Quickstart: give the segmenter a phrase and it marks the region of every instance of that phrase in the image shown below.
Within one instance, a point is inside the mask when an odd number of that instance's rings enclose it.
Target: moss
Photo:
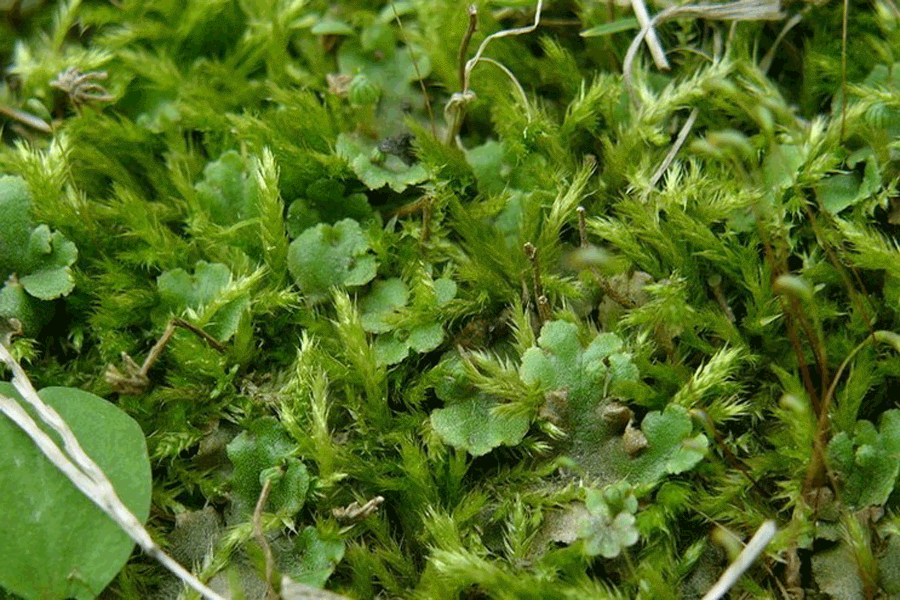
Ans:
[[[846,49],[842,46],[842,3],[786,7],[803,15],[797,26],[744,14],[730,22],[704,11],[654,26],[671,68],[659,71],[642,45],[630,73],[621,71],[638,26],[630,7],[584,3],[546,5],[535,28],[535,6],[484,4],[471,17],[453,0],[407,3],[126,0],[120,3],[64,2],[1,19],[17,44],[0,44],[8,66],[0,90],[4,126],[0,154],[0,277],[16,272],[0,303],[46,296],[52,319],[12,343],[44,385],[77,382],[99,395],[116,395],[98,375],[124,351],[139,364],[174,317],[226,343],[223,353],[180,327],[154,361],[145,392],[114,398],[143,427],[154,464],[154,509],[149,526],[159,539],[175,538],[173,518],[211,506],[230,519],[198,571],[204,578],[265,577],[267,559],[252,530],[253,494],[282,469],[303,474],[303,508],[256,516],[273,541],[270,565],[302,578],[302,564],[314,565],[312,582],[351,596],[545,598],[670,597],[715,578],[719,544],[707,536],[712,523],[742,539],[770,518],[781,528],[767,552],[805,575],[754,568],[737,586],[744,595],[834,589],[820,565],[844,569],[874,595],[879,565],[891,566],[896,524],[892,516],[852,526],[846,504],[896,503],[896,476],[859,477],[860,465],[895,464],[889,445],[859,437],[891,414],[900,375],[895,333],[900,327],[898,160],[900,26],[890,2],[850,3]],[[637,504],[617,526],[612,511],[592,537],[554,530],[586,500],[610,496],[625,479]],[[276,422],[283,451],[261,468],[233,463],[223,448],[261,423]],[[145,598],[164,577],[160,567],[135,556],[109,592]],[[50,84],[71,66],[88,76],[61,90]],[[827,525],[816,504],[831,492]],[[43,264],[32,262],[28,244],[43,248]]]

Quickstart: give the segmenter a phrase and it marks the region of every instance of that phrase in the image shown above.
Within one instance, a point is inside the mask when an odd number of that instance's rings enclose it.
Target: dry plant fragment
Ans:
[[[274,558],[269,545],[266,539],[262,524],[262,514],[270,492],[274,477],[266,477],[255,507],[252,518],[252,523],[254,535],[263,553],[265,562],[265,580],[267,588],[267,593],[266,597],[273,600],[279,597],[273,585]]]
[[[623,62],[623,83],[629,94],[633,103],[637,103],[632,84],[632,73],[634,61],[640,44],[657,25],[666,20],[677,18],[694,18],[727,21],[741,21],[780,20],[784,18],[781,8],[780,0],[738,0],[733,2],[717,4],[672,6],[661,11],[642,27],[631,43]]]
[[[101,102],[111,102],[115,99],[103,86],[95,81],[100,80],[105,80],[108,76],[105,71],[91,71],[83,74],[77,67],[72,66],[58,74],[56,79],[50,83],[51,87],[61,90],[66,93],[74,106],[77,107],[87,104]]]
[[[613,401],[604,406],[601,412],[601,419],[616,433],[623,433],[633,420],[634,414],[630,408],[617,402]]]
[[[470,89],[471,72],[479,62],[488,62],[502,70],[513,83],[522,98],[524,107],[529,118],[531,117],[526,94],[518,80],[506,66],[492,59],[481,56],[490,42],[498,38],[529,33],[535,30],[540,22],[543,5],[543,0],[537,0],[534,22],[530,25],[523,27],[498,31],[486,37],[479,46],[473,58],[463,62],[471,37],[477,26],[477,15],[474,5],[470,5],[466,11],[470,20],[459,51],[460,75],[461,91],[453,94],[445,107],[444,112],[448,126],[445,138],[446,145],[457,145],[457,137],[460,130],[465,113],[465,109],[476,97],[475,93]]]
[[[353,76],[348,74],[334,74],[330,73],[326,75],[326,80],[328,84],[328,89],[330,93],[341,98],[346,98],[349,93],[349,89]]]
[[[0,320],[0,345],[9,346],[13,337],[22,335],[23,332],[21,323],[18,319],[12,318]]]
[[[533,244],[526,242],[523,247],[525,253],[531,263],[533,276],[534,295],[541,326],[552,318],[549,302],[544,292],[541,279],[541,273],[539,257],[537,250]]]
[[[26,125],[43,133],[52,133],[52,127],[42,119],[37,116],[27,112],[19,110],[10,106],[0,105],[0,114],[4,114],[8,117]]]
[[[190,331],[205,341],[218,352],[225,352],[225,347],[214,338],[201,329],[181,319],[175,318],[170,321],[162,335],[147,355],[144,362],[140,367],[126,352],[121,354],[123,366],[121,371],[113,365],[108,365],[104,374],[105,381],[119,394],[132,395],[138,395],[146,391],[150,384],[148,373],[158,359],[174,332],[176,326],[181,327]]]
[[[774,536],[777,530],[774,521],[767,521],[762,524],[735,561],[729,566],[716,583],[704,596],[702,600],[717,600],[725,596],[727,592],[750,566],[756,558],[765,548]]]
[[[348,597],[325,590],[320,589],[301,583],[293,581],[287,576],[283,576],[281,583],[281,592],[280,597],[284,600],[350,600]]]
[[[623,448],[628,455],[633,458],[641,454],[648,447],[649,443],[644,433],[639,429],[633,426],[633,422],[629,422],[626,427],[622,437]]]
[[[373,513],[384,501],[383,496],[377,496],[361,505],[356,500],[347,506],[332,509],[333,516],[340,521],[348,523],[355,523],[365,519]]]

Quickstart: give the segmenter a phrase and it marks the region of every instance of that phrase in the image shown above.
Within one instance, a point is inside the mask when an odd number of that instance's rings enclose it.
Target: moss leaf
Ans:
[[[288,268],[300,290],[314,301],[322,300],[331,286],[359,286],[369,282],[376,275],[376,266],[375,257],[366,254],[370,246],[358,223],[351,219],[345,219],[333,225],[320,224],[305,231],[290,244],[288,256]]]
[[[295,446],[282,426],[274,418],[266,417],[255,422],[228,444],[227,454],[234,468],[231,478],[234,518],[247,519],[252,513],[262,488],[260,477],[263,471],[276,467],[282,469],[283,475],[271,488],[266,510],[291,517],[303,507],[309,484],[309,478],[306,467],[297,459],[292,456]]]
[[[466,451],[475,456],[480,456],[501,445],[514,445],[519,443],[527,431],[529,424],[528,419],[523,416],[498,415],[492,410],[498,403],[482,395],[475,397],[432,412],[431,423],[438,435],[449,445]]]
[[[830,467],[839,474],[844,482],[842,498],[847,505],[859,509],[874,505],[883,505],[894,488],[900,467],[900,410],[887,410],[882,417],[879,432],[870,421],[858,421],[852,432],[839,432],[829,443],[826,456]]]

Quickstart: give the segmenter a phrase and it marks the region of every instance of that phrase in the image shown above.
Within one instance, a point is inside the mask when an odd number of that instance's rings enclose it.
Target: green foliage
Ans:
[[[376,273],[376,261],[374,256],[368,254],[369,244],[358,223],[351,219],[345,219],[333,225],[320,224],[305,231],[290,244],[288,255],[288,268],[301,292],[314,302],[323,301],[331,286],[342,286],[355,287],[363,285],[373,279]]]
[[[322,588],[344,555],[344,544],[340,536],[333,534],[322,535],[315,527],[310,526],[305,528],[294,538],[291,550],[282,554],[279,566],[283,574],[289,576],[293,581],[317,588]]]
[[[441,278],[432,281],[428,276],[419,287],[411,307],[407,307],[410,294],[407,286],[398,277],[375,282],[370,293],[360,301],[361,314],[360,319],[363,327],[366,331],[377,334],[375,341],[375,353],[377,364],[382,365],[396,364],[407,357],[410,350],[421,353],[432,351],[444,341],[444,332],[441,323],[433,321],[439,309],[456,296],[456,284],[451,279]]]
[[[354,173],[367,188],[374,190],[387,186],[396,192],[402,192],[412,185],[421,183],[427,179],[427,172],[421,164],[407,164],[396,155],[386,156],[382,150],[377,160],[373,160],[373,149],[378,149],[375,144],[368,146],[362,141],[346,134],[338,135],[336,150],[338,154],[347,160]]]
[[[606,558],[613,558],[619,555],[622,550],[637,543],[639,535],[635,525],[635,514],[638,507],[637,500],[628,484],[621,482],[599,490],[590,488],[585,491],[585,505],[591,516],[582,523],[579,537],[584,540],[585,552],[590,556],[600,555]]]
[[[51,233],[47,225],[40,225],[32,231],[28,244],[27,274],[22,276],[19,281],[27,292],[38,299],[51,300],[70,293],[75,284],[70,268],[77,258],[77,248],[59,232]]]
[[[678,406],[670,405],[662,413],[655,411],[646,414],[640,426],[647,440],[647,450],[621,467],[629,480],[644,483],[655,482],[666,474],[678,474],[692,469],[702,460],[706,453],[708,441],[705,435],[701,434],[691,437],[692,425],[690,418],[685,410]]]
[[[701,597],[725,567],[715,549],[775,518],[780,531],[765,552],[789,568],[748,570],[732,596],[895,594],[889,570],[896,537],[895,508],[897,473],[893,404],[900,372],[900,263],[897,246],[900,113],[900,26],[891,3],[805,3],[798,21],[762,21],[745,7],[704,6],[654,24],[655,37],[628,50],[639,28],[629,3],[543,3],[536,28],[536,3],[482,3],[471,18],[459,2],[310,2],[128,0],[45,4],[0,18],[7,70],[0,82],[1,172],[0,219],[0,317],[15,316],[25,327],[0,322],[0,330],[36,380],[112,394],[99,372],[126,353],[139,363],[149,355],[148,385],[115,400],[141,426],[154,462],[154,535],[178,549],[179,521],[205,507],[227,526],[189,560],[206,580],[236,573],[258,585],[267,568],[353,597],[632,598]],[[137,599],[161,594],[162,569],[136,556],[103,594]],[[274,566],[257,545],[250,516],[267,481],[271,491],[259,523],[271,542]],[[155,342],[174,316],[224,342],[223,353],[179,327],[163,348]],[[662,70],[648,58],[647,46],[659,42],[670,66]]]
[[[34,226],[31,216],[32,198],[25,181],[18,177],[5,176],[0,179],[0,266],[0,275],[5,281],[4,286],[0,291],[0,318],[16,317],[22,323],[25,331],[35,335],[50,313],[46,304],[41,302],[55,299],[69,294],[76,284],[71,269],[77,258],[77,247],[59,231],[53,231],[45,224]]]
[[[431,413],[431,423],[438,435],[448,444],[456,448],[466,451],[474,456],[481,456],[501,445],[516,445],[521,441],[528,429],[528,418],[521,416],[498,415],[495,410],[497,403],[484,396],[477,396],[470,399],[455,403],[443,409],[437,409]]]
[[[228,151],[220,156],[218,160],[208,163],[203,171],[203,179],[196,184],[195,188],[200,207],[209,217],[212,222],[218,225],[231,225],[255,216],[257,188],[255,181],[251,179],[246,171],[246,165],[240,154],[234,151]]]
[[[857,421],[852,432],[840,432],[828,443],[827,456],[830,465],[843,479],[842,499],[848,506],[859,509],[874,505],[883,505],[893,490],[900,470],[900,411],[888,410],[882,414],[879,431],[871,422],[863,420]]]
[[[252,514],[266,479],[271,478],[271,489],[265,509],[287,517],[293,517],[303,506],[309,486],[309,476],[305,465],[293,455],[294,446],[283,427],[274,418],[262,418],[248,425],[247,429],[227,445],[228,457],[234,467],[231,478],[232,504],[236,520],[246,520]]]
[[[322,178],[314,181],[308,185],[303,196],[296,199],[289,206],[287,216],[287,226],[289,235],[293,238],[297,237],[305,230],[321,222],[332,223],[344,218],[351,218],[358,221],[362,221],[372,216],[372,210],[365,194],[358,192],[348,193],[342,183],[334,179]]]
[[[0,543],[5,549],[0,558],[0,585],[26,599],[94,598],[107,586],[126,562],[134,546],[132,539],[64,476],[37,448],[27,434],[3,415],[0,419],[0,448],[8,462],[0,474],[0,503],[12,518],[4,519],[0,529]],[[138,423],[116,406],[92,394],[74,388],[52,387],[39,391],[40,398],[56,411],[74,433],[83,449],[106,473],[120,499],[142,522],[150,514],[151,474],[145,439]],[[26,404],[10,383],[0,381],[0,394]]]
[[[204,261],[199,261],[192,276],[182,269],[176,269],[165,272],[156,279],[161,301],[160,308],[178,315],[187,312],[195,317],[201,313],[206,330],[217,339],[225,341],[231,338],[237,331],[242,319],[250,307],[250,298],[246,290],[242,290],[233,283],[230,271],[226,265],[218,263],[209,264]]]
[[[597,407],[601,400],[609,395],[628,398],[629,382],[638,381],[639,372],[627,353],[623,352],[623,341],[613,333],[598,334],[587,347],[583,348],[578,336],[578,328],[575,324],[561,321],[552,321],[545,324],[538,339],[539,346],[532,347],[523,354],[520,372],[524,382],[540,384],[546,390],[567,390],[568,406],[581,413]]]

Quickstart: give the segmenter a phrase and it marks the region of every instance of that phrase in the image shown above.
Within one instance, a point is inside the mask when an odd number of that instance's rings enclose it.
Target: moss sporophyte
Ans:
[[[14,3],[0,9],[0,353],[11,383],[0,382],[0,512],[21,516],[0,527],[0,594],[29,598],[175,598],[223,598],[655,598],[797,597],[874,598],[900,596],[897,494],[900,418],[893,400],[900,375],[900,263],[897,250],[900,16],[894,4],[734,2],[670,6],[657,2],[606,3],[306,2],[163,1]]]

